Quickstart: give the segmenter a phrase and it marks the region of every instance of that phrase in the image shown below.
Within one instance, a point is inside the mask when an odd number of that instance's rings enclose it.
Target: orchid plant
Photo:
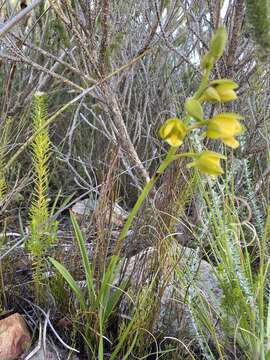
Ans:
[[[219,140],[224,144],[234,149],[238,147],[239,143],[236,137],[243,133],[245,129],[240,120],[244,119],[240,114],[224,112],[215,115],[209,119],[204,118],[203,104],[206,102],[217,103],[226,103],[237,99],[236,89],[238,88],[238,84],[232,80],[228,79],[222,79],[210,80],[210,75],[214,65],[220,58],[224,52],[227,40],[227,32],[225,26],[220,26],[212,37],[210,44],[209,50],[203,57],[201,62],[202,72],[203,76],[197,90],[192,97],[185,100],[185,107],[186,115],[183,120],[176,118],[167,119],[161,127],[159,131],[159,136],[171,146],[165,158],[154,175],[145,186],[129,216],[121,232],[118,243],[117,250],[119,250],[122,242],[126,236],[134,218],[143,202],[159,177],[174,160],[184,156],[190,157],[194,160],[186,165],[189,168],[196,168],[203,173],[215,179],[217,176],[222,175],[224,171],[221,165],[221,160],[227,160],[225,155],[208,150],[206,150],[200,153],[188,152],[176,154],[179,148],[192,131],[199,128],[204,130],[203,135],[211,139]]]

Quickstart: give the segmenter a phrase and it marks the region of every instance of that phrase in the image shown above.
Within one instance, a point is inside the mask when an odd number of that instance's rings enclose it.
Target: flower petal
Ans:
[[[183,141],[178,138],[177,135],[173,134],[170,137],[166,138],[166,142],[167,141],[169,145],[176,147],[180,146],[183,142]]]
[[[218,93],[215,89],[215,88],[211,86],[209,87],[205,90],[205,99],[208,101],[216,101],[220,102],[221,101],[220,97]]]
[[[223,88],[222,86],[220,87],[218,87],[218,92],[222,102],[226,103],[227,102],[232,101],[237,99],[237,95],[234,90],[230,89]]]
[[[216,79],[218,80],[214,80],[210,82],[210,85],[216,86],[219,85],[225,85],[230,86],[231,89],[237,89],[239,87],[237,83],[230,79]]]
[[[166,138],[168,136],[175,126],[175,124],[172,120],[172,122],[170,122],[166,124],[165,125],[163,131],[163,137]]]
[[[239,146],[239,142],[233,137],[229,137],[231,138],[224,138],[223,137],[222,142],[228,146],[232,147],[234,149],[238,147]]]
[[[208,129],[205,133],[206,136],[212,139],[216,139],[220,138],[220,132],[212,128],[208,128]]]
[[[225,112],[218,114],[213,117],[213,119],[221,119],[228,118],[240,120],[243,120],[244,118],[243,116],[237,113],[234,113]]]

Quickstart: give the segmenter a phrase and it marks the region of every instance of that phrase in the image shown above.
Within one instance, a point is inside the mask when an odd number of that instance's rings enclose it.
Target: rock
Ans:
[[[194,320],[194,316],[197,311],[197,318],[201,309],[200,300],[201,294],[205,300],[202,302],[210,305],[208,307],[204,306],[204,311],[207,309],[209,317],[214,325],[218,324],[219,313],[221,315],[221,305],[223,294],[213,268],[209,263],[196,257],[196,251],[174,242],[161,255],[155,248],[151,247],[130,258],[127,263],[124,275],[124,280],[129,278],[129,287],[126,289],[128,296],[124,297],[120,306],[124,318],[129,317],[134,306],[129,299],[135,300],[139,291],[143,288],[147,291],[151,282],[158,270],[158,275],[157,282],[154,286],[156,296],[152,294],[146,296],[148,304],[152,302],[154,306],[149,312],[153,314],[152,327],[154,332],[163,336],[193,340],[196,332]],[[217,325],[216,332],[221,339],[223,335]],[[144,309],[143,307],[142,313],[148,312],[150,308]],[[191,302],[193,305],[191,310],[190,306]]]
[[[0,360],[14,360],[31,345],[31,337],[23,317],[20,314],[16,313],[0,321]]]
[[[72,211],[75,215],[79,223],[83,222],[84,218],[92,215],[97,209],[99,205],[98,200],[91,198],[85,199],[76,203],[72,206]],[[119,204],[115,203],[110,207],[109,205],[102,209],[102,211],[107,221],[110,220],[113,225],[117,227],[122,227],[124,223],[128,216],[128,214]]]

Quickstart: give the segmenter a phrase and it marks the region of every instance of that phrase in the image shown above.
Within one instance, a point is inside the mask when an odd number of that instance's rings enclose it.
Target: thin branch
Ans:
[[[6,22],[6,23],[0,30],[0,38],[2,37],[10,30],[15,26],[22,20],[34,9],[44,1],[42,0],[34,0],[33,2],[24,9],[21,11],[16,15]]]

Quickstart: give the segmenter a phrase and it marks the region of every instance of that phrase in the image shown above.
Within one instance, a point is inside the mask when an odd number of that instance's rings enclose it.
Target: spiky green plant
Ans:
[[[33,103],[33,130],[36,135],[32,144],[32,153],[34,176],[34,189],[32,197],[32,201],[30,211],[30,228],[31,234],[29,238],[27,246],[33,258],[33,263],[34,271],[33,275],[37,300],[41,300],[42,296],[42,277],[43,257],[46,253],[52,243],[56,238],[57,225],[56,221],[51,221],[49,209],[48,187],[50,148],[49,128],[45,126],[47,114],[46,113],[46,101],[44,93],[38,93],[34,96]]]
[[[49,224],[48,191],[49,158],[50,156],[50,142],[48,128],[43,128],[46,118],[46,102],[44,94],[38,92],[34,97],[33,131],[38,133],[32,144],[32,154],[34,173],[34,190],[30,212],[30,217],[31,237],[28,245],[29,249],[33,256],[40,257],[44,251],[47,249],[49,241]]]

